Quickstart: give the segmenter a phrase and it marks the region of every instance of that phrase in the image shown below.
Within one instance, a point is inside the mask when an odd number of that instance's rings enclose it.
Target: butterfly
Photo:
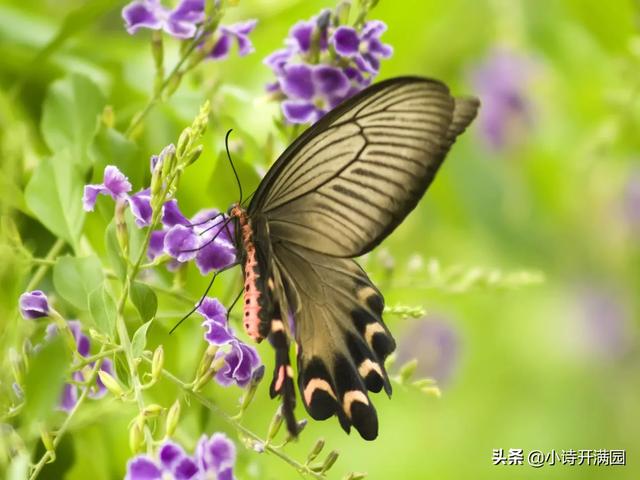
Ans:
[[[257,342],[267,338],[275,349],[275,368],[269,394],[281,397],[283,416],[290,434],[297,435],[298,427],[294,414],[296,400],[294,372],[290,359],[290,339],[294,338],[297,349],[297,383],[303,405],[312,418],[322,420],[335,415],[346,432],[353,426],[365,440],[374,440],[378,434],[378,418],[368,393],[384,391],[390,396],[392,391],[384,360],[395,348],[395,341],[382,319],[385,299],[354,258],[369,252],[390,234],[416,206],[430,184],[453,143],[474,118],[479,107],[477,98],[454,98],[442,82],[416,77],[397,77],[372,85],[332,110],[297,138],[275,162],[259,185],[246,210],[240,201],[230,209],[244,277],[244,302],[242,320],[246,333]]]

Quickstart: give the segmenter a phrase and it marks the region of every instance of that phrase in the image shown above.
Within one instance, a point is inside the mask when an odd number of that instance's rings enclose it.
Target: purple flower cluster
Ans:
[[[529,126],[532,118],[531,105],[527,91],[534,68],[534,64],[531,59],[509,51],[496,49],[490,53],[484,61],[474,67],[471,74],[471,80],[477,93],[481,100],[483,105],[479,115],[480,128],[483,136],[490,147],[495,150],[500,150],[509,144],[520,133],[515,129]]]
[[[171,36],[180,39],[186,39],[195,37],[199,25],[206,19],[205,8],[205,0],[183,0],[172,10],[162,5],[159,0],[135,0],[123,8],[122,13],[126,28],[130,34],[134,34],[140,29],[162,30]],[[210,52],[207,57],[214,59],[222,59],[227,57],[234,41],[237,45],[239,56],[244,56],[255,51],[249,37],[256,25],[256,19],[225,26],[221,24],[216,33],[216,37]]]
[[[285,42],[285,48],[275,51],[263,61],[273,72],[277,80],[267,86],[267,90],[277,99],[281,101],[281,107],[285,118],[291,123],[313,123],[329,111],[370,84],[379,72],[381,59],[389,58],[393,52],[392,48],[379,39],[387,27],[382,21],[368,21],[359,29],[343,25],[335,27],[333,23],[330,10],[326,10],[309,20],[299,22],[292,27]]]
[[[65,383],[59,404],[59,408],[64,411],[68,412],[72,410],[76,404],[79,396],[79,388],[77,384],[85,382],[89,373],[95,364],[95,361],[86,366],[83,370],[75,371],[72,375],[72,379],[75,383]],[[91,347],[91,343],[88,337],[82,333],[80,321],[74,320],[67,322],[75,340],[77,352],[83,357],[89,356]],[[97,376],[94,385],[81,388],[89,388],[88,397],[94,399],[102,398],[108,391],[105,386]],[[114,375],[113,363],[110,359],[104,358],[99,369],[111,375]],[[52,323],[47,326],[45,341],[48,341],[58,334],[58,330],[56,325]]]
[[[261,361],[256,350],[252,347],[242,342],[236,337],[228,323],[226,308],[216,299],[206,297],[197,311],[205,319],[202,324],[206,330],[204,337],[206,341],[215,346],[228,346],[228,348],[218,350],[213,361],[223,358],[223,366],[216,374],[216,381],[223,386],[228,386],[234,383],[241,387],[247,387],[261,367]]]
[[[236,458],[235,444],[222,433],[215,433],[209,439],[205,434],[200,438],[193,456],[189,456],[180,445],[168,440],[161,445],[156,458],[145,455],[140,455],[133,458],[128,462],[125,480],[199,480],[203,479],[222,480],[234,480],[233,469]]]
[[[162,206],[162,229],[152,232],[147,254],[151,260],[164,253],[172,258],[167,268],[174,270],[193,259],[202,275],[225,267],[235,262],[236,254],[233,239],[233,229],[226,216],[213,209],[201,211],[189,220],[181,213],[176,200],[169,200]],[[84,210],[93,211],[98,195],[110,196],[117,202],[127,202],[138,226],[150,226],[152,213],[150,188],[143,189],[133,195],[129,195],[132,187],[126,176],[114,166],[106,166],[103,183],[85,186],[83,200]],[[153,171],[157,162],[161,162],[173,146],[168,146],[160,155],[151,157],[151,166]]]

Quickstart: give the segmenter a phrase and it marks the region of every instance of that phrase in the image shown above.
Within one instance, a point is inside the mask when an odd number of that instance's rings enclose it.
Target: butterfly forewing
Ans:
[[[284,153],[265,178],[271,186],[259,188],[248,210],[263,213],[268,219],[272,238],[292,242],[318,252],[337,257],[354,257],[369,251],[386,237],[416,205],[430,183],[455,137],[464,130],[475,114],[478,104],[476,99],[456,99],[450,95],[446,86],[437,81],[413,78],[397,78],[375,85],[331,112],[309,130]]]
[[[283,410],[291,433],[296,434],[288,359],[288,343],[283,336],[285,311],[293,314],[293,331],[298,347],[298,385],[304,406],[314,419],[323,419],[336,415],[346,432],[353,425],[365,440],[376,438],[378,430],[377,415],[367,391],[392,391],[383,365],[386,356],[396,348],[393,338],[382,320],[383,297],[352,257],[368,252],[390,234],[416,205],[433,179],[446,154],[456,138],[474,118],[479,104],[475,98],[453,98],[445,85],[435,80],[404,77],[385,81],[370,87],[338,107],[301,135],[283,154],[265,176],[247,210],[247,216],[260,225],[254,241],[269,253],[275,316],[269,336],[277,350],[275,374],[271,392],[283,397]]]

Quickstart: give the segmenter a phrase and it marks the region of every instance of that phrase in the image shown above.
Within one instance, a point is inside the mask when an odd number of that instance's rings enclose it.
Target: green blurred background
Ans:
[[[631,1],[567,0],[431,0],[402,2],[383,0],[370,16],[387,22],[389,29],[382,38],[396,49],[392,58],[384,62],[379,79],[404,74],[431,76],[445,81],[458,94],[474,94],[473,72],[501,47],[533,65],[519,91],[527,105],[527,119],[509,118],[509,141],[493,149],[483,137],[480,118],[456,144],[423,202],[365,264],[390,305],[425,306],[428,319],[387,318],[405,358],[419,357],[421,373],[439,378],[442,393],[440,400],[397,385],[391,400],[379,395],[374,399],[380,418],[380,437],[371,444],[343,433],[336,420],[309,423],[300,441],[287,448],[293,457],[302,458],[319,435],[342,454],[328,478],[339,478],[348,471],[366,471],[372,479],[476,478],[633,479],[640,477],[640,352],[638,342],[640,263],[640,3]],[[100,86],[115,114],[117,128],[124,130],[130,117],[147,101],[154,75],[146,31],[129,37],[119,15],[124,3],[101,0],[1,1],[0,11],[0,148],[2,215],[14,218],[27,248],[42,256],[56,239],[30,216],[21,193],[39,159],[48,154],[38,131],[44,95],[50,83],[72,71],[88,76]],[[334,2],[291,0],[242,0],[223,22],[258,17],[259,25],[251,37],[257,50],[250,56],[205,64],[186,80],[170,101],[151,112],[133,158],[116,160],[139,189],[151,155],[173,140],[192,119],[204,98],[214,98],[213,125],[204,139],[205,153],[184,177],[178,197],[187,215],[211,205],[225,210],[237,192],[226,163],[218,160],[227,128],[237,129],[233,147],[249,192],[283,145],[276,137],[274,149],[265,147],[276,132],[271,120],[278,108],[263,99],[263,85],[273,79],[261,59],[281,46],[290,26]],[[58,451],[58,461],[45,469],[41,478],[105,479],[122,477],[129,452],[126,437],[128,420],[119,403],[107,400],[88,407]],[[492,466],[493,448],[533,450],[627,449],[627,466]],[[201,350],[201,331],[196,318],[170,338],[166,333],[186,307],[164,299],[159,320],[151,330],[151,346],[164,342],[168,368],[188,377]],[[438,281],[434,258],[445,272],[455,267],[470,275],[491,270],[544,272],[545,283],[512,288],[480,281],[457,289]],[[18,297],[29,278],[29,266],[2,249],[0,315],[5,333],[20,326],[14,321]],[[239,448],[238,478],[298,478],[292,468],[275,458]],[[191,449],[202,431],[224,430],[236,438],[225,423],[192,404],[176,437]],[[274,410],[265,381],[245,421],[250,428],[263,433]],[[109,212],[87,217],[85,238],[98,252]],[[207,281],[190,268],[185,282],[192,297],[200,295]],[[232,413],[239,392],[220,394],[217,388],[206,392]],[[159,402],[168,405],[178,392],[164,383],[149,394]],[[231,273],[215,292],[225,300],[237,279]],[[272,356],[268,345],[260,345],[259,352],[269,366]],[[41,288],[52,289],[47,278]]]

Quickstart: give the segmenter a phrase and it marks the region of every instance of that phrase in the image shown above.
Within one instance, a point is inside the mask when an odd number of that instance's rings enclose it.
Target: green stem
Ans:
[[[46,274],[49,268],[54,262],[54,260],[63,248],[66,242],[62,239],[58,238],[52,246],[47,254],[44,259],[42,259],[43,262],[38,268],[26,287],[25,291],[30,291],[36,288]]]
[[[214,412],[231,425],[246,436],[264,445],[265,450],[273,454],[293,467],[301,474],[307,474],[317,479],[324,479],[325,475],[313,471],[307,466],[293,459],[274,446],[270,444],[265,440],[245,427],[234,418],[218,408],[217,406],[202,394],[193,391],[190,385],[180,379],[165,369],[161,372],[163,377],[174,383],[208,409]],[[148,363],[152,363],[148,358],[143,357]]]
[[[87,357],[83,357],[83,359],[77,363],[73,365],[73,369],[78,370],[98,360],[111,356],[115,354],[123,351],[122,347],[118,347],[109,350],[101,351],[100,353]]]
[[[73,418],[88,395],[90,388],[86,387],[82,391],[76,403],[73,408],[69,413],[55,435],[53,442],[54,449],[58,446],[69,427]],[[46,451],[34,467],[28,479],[32,480],[36,479],[46,464],[55,459],[54,451]],[[87,384],[94,381],[102,363],[102,359],[98,359],[98,360],[91,371],[87,380]],[[104,347],[103,348],[100,353],[103,353]]]
[[[180,58],[169,74],[160,85],[159,87],[154,89],[154,94],[142,110],[133,117],[125,133],[126,137],[130,138],[136,129],[152,109],[162,98],[162,96],[167,88],[179,74],[183,76],[184,72],[179,71],[198,46],[202,43],[204,37],[210,33],[213,34],[219,22],[219,17],[216,17],[208,27],[203,28],[200,34],[196,35],[193,40],[185,50]]]

